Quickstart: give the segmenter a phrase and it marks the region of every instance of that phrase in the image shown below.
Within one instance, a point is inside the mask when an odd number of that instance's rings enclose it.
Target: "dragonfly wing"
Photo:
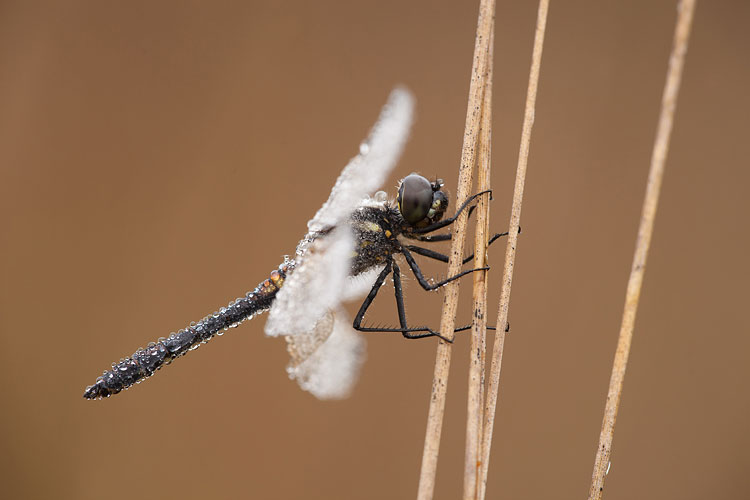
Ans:
[[[364,198],[377,190],[384,182],[398,160],[408,137],[413,119],[414,99],[411,93],[403,87],[397,87],[391,93],[376,122],[365,141],[361,143],[359,154],[351,159],[338,178],[327,201],[319,210],[313,219],[308,222],[309,232],[316,232],[335,225],[349,215]]]
[[[351,229],[343,224],[327,234],[309,242],[303,255],[298,256],[295,269],[286,279],[283,286],[277,294],[269,313],[265,328],[266,334],[270,336],[308,334],[329,310],[336,309],[340,303],[347,284],[351,258],[354,251],[354,239]]]
[[[396,88],[391,93],[368,137],[360,147],[360,154],[353,158],[340,174],[327,201],[308,223],[309,232],[297,247],[294,270],[278,293],[266,324],[266,333],[271,336],[300,334],[311,331],[328,309],[334,309],[342,299],[343,291],[355,246],[351,232],[343,222],[369,193],[380,187],[398,159],[408,136],[412,121],[414,100],[410,92],[403,88]]]
[[[320,399],[340,399],[349,395],[358,378],[360,368],[365,359],[365,343],[361,335],[352,329],[351,321],[343,310],[327,311],[315,326],[312,332],[306,335],[286,336],[291,359],[287,369],[290,378],[295,379],[303,390],[308,391]]]
[[[304,254],[298,258],[297,267],[286,279],[271,308],[265,328],[267,335],[285,335],[291,359],[286,371],[305,390],[322,399],[336,399],[346,397],[356,382],[360,368],[365,358],[365,345],[363,337],[352,328],[351,320],[341,306],[341,302],[360,297],[369,290],[377,276],[378,268],[355,277],[348,277],[351,257],[354,247],[353,235],[347,226],[340,226],[328,234],[310,242]]]
[[[286,335],[291,359],[287,372],[305,389],[322,399],[340,398],[346,396],[355,382],[364,357],[364,342],[361,336],[353,330],[349,319],[340,307],[341,302],[366,292],[377,275],[370,273],[357,279],[349,279],[352,258],[355,254],[355,241],[351,230],[345,222],[362,200],[381,186],[398,160],[407,138],[412,122],[414,100],[408,89],[396,88],[392,92],[369,136],[360,146],[360,151],[341,172],[327,201],[308,223],[309,232],[297,247],[293,270],[287,277],[271,308],[265,328],[266,334],[271,336]]]
[[[360,299],[366,295],[371,289],[379,274],[382,272],[384,265],[375,266],[375,267],[356,276],[350,276],[346,283],[341,296],[343,302],[347,302]]]

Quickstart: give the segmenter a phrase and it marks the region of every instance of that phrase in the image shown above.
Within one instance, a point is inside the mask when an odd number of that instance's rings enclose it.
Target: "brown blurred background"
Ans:
[[[416,491],[436,343],[383,334],[368,337],[369,358],[353,397],[341,402],[319,402],[286,378],[284,342],[264,337],[261,317],[191,354],[140,386],[107,401],[83,401],[82,392],[110,363],[255,287],[293,248],[395,84],[407,84],[418,98],[418,116],[406,153],[387,187],[412,171],[441,176],[455,193],[478,2],[5,2],[0,3],[0,332],[0,426],[0,488],[8,499],[253,498],[413,498]],[[488,498],[582,498],[587,495],[675,21],[675,2],[551,2],[512,301]],[[748,213],[750,3],[707,1],[698,4],[606,488],[606,498],[750,498],[748,283],[750,279]],[[496,24],[493,228],[507,226],[537,2],[500,2]],[[435,498],[457,498],[461,492],[467,376],[467,337],[456,342]],[[410,279],[407,299],[411,319],[436,322],[440,297],[426,294]],[[396,322],[388,292],[371,316],[375,322]],[[493,248],[493,318],[504,248]]]

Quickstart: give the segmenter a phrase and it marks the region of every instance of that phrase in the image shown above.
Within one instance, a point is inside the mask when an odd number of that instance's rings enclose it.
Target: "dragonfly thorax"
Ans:
[[[351,216],[351,225],[354,232],[356,245],[351,267],[351,275],[355,276],[372,268],[384,264],[389,257],[400,251],[400,244],[396,238],[402,231],[403,220],[400,213],[397,209],[390,207],[386,202],[379,206],[364,206],[357,209]]]

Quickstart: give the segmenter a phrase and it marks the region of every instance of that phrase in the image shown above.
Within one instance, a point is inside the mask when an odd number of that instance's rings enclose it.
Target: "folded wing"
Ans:
[[[298,381],[301,387],[322,399],[340,398],[348,395],[356,380],[365,355],[365,346],[360,334],[353,330],[350,320],[340,306],[342,302],[366,293],[378,274],[371,272],[350,279],[351,258],[355,255],[356,242],[347,221],[350,215],[363,200],[381,186],[398,160],[408,136],[412,121],[414,101],[407,89],[396,88],[392,92],[369,136],[360,146],[360,151],[341,172],[326,202],[308,223],[309,232],[300,243],[291,266],[292,271],[286,279],[271,308],[265,328],[266,334],[272,336],[285,335],[292,360],[287,369],[290,377]]]
[[[360,368],[365,359],[365,343],[362,335],[353,330],[350,319],[343,310],[328,311],[309,335],[286,336],[291,360],[287,368],[289,376],[297,381],[301,388],[311,393],[320,399],[340,399],[349,395],[358,378]]]
[[[346,219],[363,198],[373,193],[382,185],[397,162],[406,143],[413,120],[414,98],[408,90],[402,87],[397,87],[391,93],[368,137],[361,143],[359,154],[350,160],[339,176],[326,203],[320,208],[312,220],[308,221],[308,228],[312,233],[335,225],[339,222]]]

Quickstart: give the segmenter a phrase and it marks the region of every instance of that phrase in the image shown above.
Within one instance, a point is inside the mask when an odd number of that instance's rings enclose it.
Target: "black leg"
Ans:
[[[472,324],[470,324],[454,329],[454,333],[456,333],[468,330],[472,328]],[[491,326],[487,326],[486,329],[489,330],[496,330],[496,328]]]
[[[429,235],[422,235],[404,234],[405,237],[425,242],[431,242],[448,241],[452,239],[451,233],[445,233],[447,234]],[[472,205],[469,209],[468,218],[470,218],[476,209],[476,205]]]
[[[367,331],[361,328],[361,323],[367,310],[371,305],[379,290],[383,284],[385,279],[392,269],[392,260],[388,260],[388,261],[376,280],[367,296],[364,300],[353,322],[353,326],[356,330],[363,331]]]
[[[420,235],[404,234],[404,236],[408,238],[413,239],[424,242],[436,242],[449,241],[453,238],[451,233],[444,233],[446,234],[426,235]],[[510,233],[506,232],[505,233],[495,234],[488,244],[498,237],[505,236]],[[521,227],[519,226],[518,234],[521,234]]]
[[[417,254],[437,260],[446,263],[449,261],[449,257],[447,255],[424,248],[412,245],[407,245],[407,248]],[[499,238],[503,236],[507,236],[509,234],[507,233],[499,233],[494,235],[488,242],[488,246],[490,245]],[[473,253],[463,259],[462,264],[465,264],[469,262],[475,257]]]
[[[414,253],[440,261],[447,264],[449,260],[448,256],[432,250],[412,245],[408,245],[406,248]]]
[[[470,324],[454,329],[454,333],[460,332],[463,331],[468,330],[473,326]],[[509,332],[510,328],[510,327],[509,323],[506,323],[505,333]],[[496,327],[491,326],[487,326],[486,329],[489,330],[496,330]]]
[[[405,338],[414,339],[436,336],[451,342],[427,327],[410,328],[406,326],[406,320],[403,302],[403,297],[400,278],[400,271],[397,265],[393,260],[389,260],[381,273],[376,280],[367,296],[363,302],[353,322],[353,328],[358,331],[365,332],[400,332]],[[366,313],[393,267],[394,274],[394,285],[396,289],[397,306],[399,307],[399,317],[402,327],[398,328],[363,327],[361,324]]]
[[[400,269],[396,262],[393,262],[393,268],[394,290],[402,334],[406,339],[418,339],[432,336],[436,336],[452,344],[452,340],[444,337],[438,333],[426,327],[422,327],[427,331],[420,333],[408,327],[405,312]]]
[[[443,220],[422,228],[417,228],[412,231],[413,234],[421,234],[428,233],[447,226],[453,223],[458,217],[465,208],[470,203],[479,196],[486,193],[491,193],[491,190],[485,190],[473,195],[466,200],[458,209],[454,216]]]
[[[430,284],[424,277],[421,270],[408,249],[406,247],[402,247],[402,253],[422,288],[428,291],[432,291],[467,274],[480,270],[488,270],[489,267],[476,268],[460,272],[456,275],[433,284]]]
[[[447,234],[425,235],[403,235],[409,238],[424,242],[435,242],[448,241],[452,239],[452,233],[445,233]]]

